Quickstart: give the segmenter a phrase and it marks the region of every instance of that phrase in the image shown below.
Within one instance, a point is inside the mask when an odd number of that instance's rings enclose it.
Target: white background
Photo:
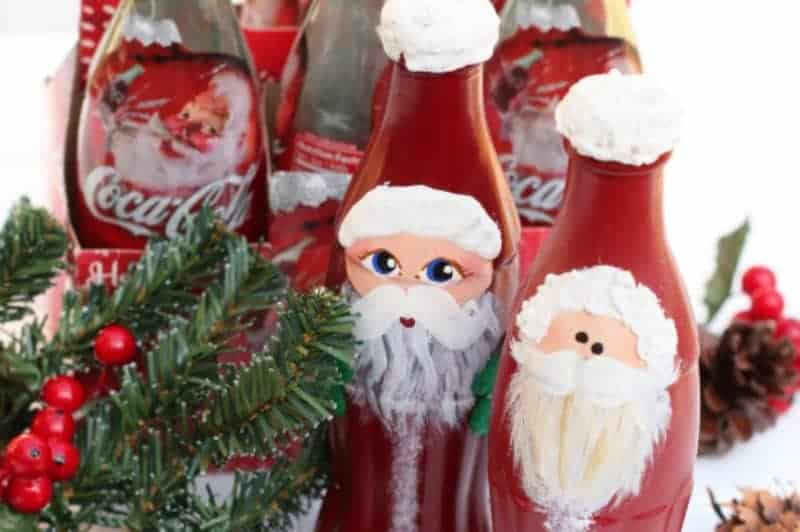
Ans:
[[[800,117],[798,69],[800,3],[793,0],[761,0],[754,2],[731,0],[634,0],[633,18],[647,69],[682,96],[688,114],[685,135],[669,167],[666,190],[667,222],[671,242],[700,316],[703,284],[713,268],[716,239],[749,216],[754,225],[744,264],[766,263],[775,268],[791,314],[800,315],[800,256],[796,234],[800,172],[797,164]],[[43,79],[57,67],[75,38],[78,0],[0,0],[0,212],[24,193],[43,203],[47,184],[41,164],[46,155],[47,118],[44,107]],[[708,485],[724,497],[733,495],[737,485],[774,486],[777,480],[798,482],[800,458],[796,443],[800,436],[800,406],[783,419],[777,428],[719,460],[700,459],[696,476],[697,491],[687,519],[685,531],[712,531],[715,520],[703,492]],[[724,311],[727,316],[748,305],[740,296]]]

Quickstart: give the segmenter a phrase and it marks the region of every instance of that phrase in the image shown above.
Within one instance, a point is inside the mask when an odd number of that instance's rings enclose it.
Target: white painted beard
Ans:
[[[356,326],[356,336],[360,341],[354,362],[355,378],[351,388],[351,394],[356,402],[369,405],[375,414],[391,429],[412,419],[442,423],[450,428],[462,422],[475,402],[471,388],[475,378],[499,343],[502,332],[494,296],[488,292],[475,301],[460,308],[448,293],[439,288],[427,287],[442,293],[453,303],[437,308],[446,319],[436,327],[437,335],[424,325],[437,312],[436,302],[410,295],[407,304],[396,305],[386,291],[374,290],[365,297],[359,296],[347,285],[344,290],[353,304],[354,312],[363,314],[361,320],[370,320],[376,311],[382,313],[386,327],[379,335],[358,333],[363,327]],[[401,324],[400,318],[413,318],[416,322],[411,328]],[[464,337],[470,341],[465,345],[462,341]]]
[[[667,391],[655,384],[655,380],[648,371],[631,368],[607,356],[585,359],[580,355],[569,351],[546,354],[539,351],[532,345],[518,342],[512,346],[517,360],[523,361],[509,388],[508,397],[511,419],[511,438],[516,463],[522,475],[523,487],[530,498],[542,506],[548,513],[547,526],[551,532],[582,532],[589,529],[592,514],[611,504],[617,504],[626,497],[638,494],[643,476],[657,444],[661,441],[669,424],[671,413],[670,397]]]

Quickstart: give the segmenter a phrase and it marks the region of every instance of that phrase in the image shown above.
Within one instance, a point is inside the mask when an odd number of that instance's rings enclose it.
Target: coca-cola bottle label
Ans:
[[[183,46],[180,32],[175,22],[168,19],[152,21],[133,13],[123,25],[124,37],[116,48],[103,56],[93,69],[82,114],[79,148],[77,215],[73,217],[80,240],[87,247],[141,248],[148,237],[159,235],[174,237],[184,232],[189,216],[205,205],[212,207],[228,226],[252,238],[260,237],[263,225],[265,157],[256,88],[247,62],[229,54],[196,53]]]
[[[503,26],[507,34],[492,60],[487,64],[485,85],[487,117],[492,136],[522,219],[526,225],[552,225],[563,198],[567,158],[562,139],[555,129],[554,109],[571,86],[583,77],[616,69],[625,72],[639,70],[639,63],[623,0],[608,2],[582,2],[570,0],[555,3],[538,0],[512,0],[504,12]]]
[[[334,235],[334,222],[339,203],[347,189],[352,175],[358,167],[364,154],[355,145],[324,138],[307,131],[301,131],[294,136],[286,156],[288,170],[275,171],[269,178],[271,218],[269,239],[275,250],[275,260],[292,278],[296,288],[307,289],[324,283]]]

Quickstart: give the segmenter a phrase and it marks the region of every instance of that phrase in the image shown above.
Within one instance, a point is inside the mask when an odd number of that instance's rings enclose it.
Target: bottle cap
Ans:
[[[388,0],[383,8],[378,31],[387,55],[394,61],[399,61],[402,56],[408,69],[414,71],[437,73],[453,71],[469,65],[481,63],[490,58],[499,38],[499,18],[490,0]]]
[[[679,101],[648,75],[622,75],[618,72],[587,77],[574,85],[556,109],[556,124],[558,131],[568,139],[574,149],[582,155],[602,161],[609,161],[638,166],[652,164],[664,154],[673,150],[679,138],[683,112]]]

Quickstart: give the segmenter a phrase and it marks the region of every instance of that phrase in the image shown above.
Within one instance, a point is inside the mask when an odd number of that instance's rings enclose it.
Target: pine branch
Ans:
[[[321,289],[309,295],[290,295],[286,309],[280,316],[278,335],[269,345],[268,352],[256,357],[252,364],[235,374],[222,391],[214,394],[208,409],[197,422],[197,432],[212,449],[213,462],[220,463],[231,455],[273,455],[289,445],[292,440],[303,437],[333,417],[338,408],[337,400],[351,374],[348,370],[355,341],[352,335],[353,319],[346,304],[331,292]]]
[[[43,209],[33,208],[27,199],[23,198],[14,207],[0,234],[0,323],[19,320],[33,313],[30,303],[51,286],[54,278],[64,267],[63,258],[68,242],[66,234],[61,226]]]
[[[327,464],[327,444],[324,430],[319,430],[308,440],[300,455],[291,459],[284,458],[278,461],[267,471],[236,475],[231,496],[225,503],[218,502],[216,496],[209,490],[205,498],[196,497],[195,518],[197,529],[204,532],[256,531],[271,532],[282,532],[290,530],[297,518],[308,511],[311,502],[322,495],[326,486]]]

